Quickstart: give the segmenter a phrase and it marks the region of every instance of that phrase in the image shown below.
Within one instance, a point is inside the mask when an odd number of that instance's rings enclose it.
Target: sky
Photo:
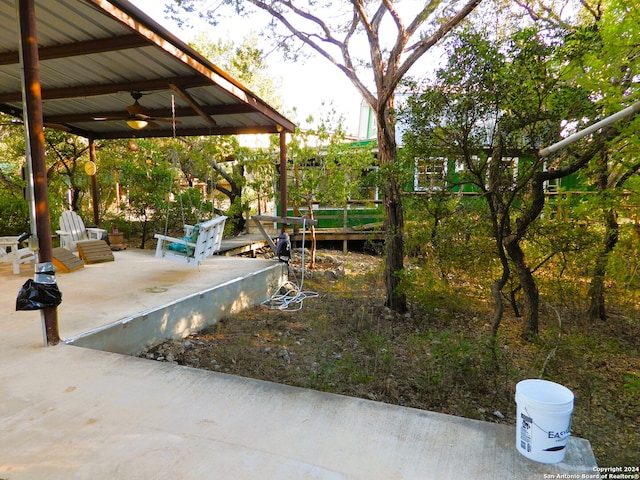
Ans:
[[[345,118],[344,125],[348,134],[356,135],[358,131],[358,122],[362,97],[347,77],[325,59],[316,57],[296,62],[284,62],[277,52],[267,58],[272,77],[281,84],[281,96],[285,105],[279,111],[302,128],[309,127],[305,120],[310,115],[317,119],[323,117],[323,112],[327,112],[332,108]],[[230,39],[239,44],[250,31],[245,24],[241,27],[227,26],[214,27],[204,24],[200,27],[182,30],[164,17],[163,10],[166,2],[159,0],[129,0],[133,4],[182,40],[188,43],[196,35],[204,30],[213,42],[219,38],[225,40]],[[247,19],[241,20],[246,23]]]

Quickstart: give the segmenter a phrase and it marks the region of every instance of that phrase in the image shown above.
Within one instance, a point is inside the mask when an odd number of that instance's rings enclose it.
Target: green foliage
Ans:
[[[100,145],[98,156],[98,166],[97,177],[101,198],[101,208],[103,220],[103,227],[109,229],[114,226],[124,233],[129,242],[139,248],[144,248],[147,242],[152,239],[154,233],[165,231],[165,221],[169,220],[169,231],[181,230],[182,220],[179,212],[176,212],[176,202],[170,202],[168,207],[167,200],[170,192],[178,192],[178,171],[172,168],[170,153],[165,144],[151,140],[136,140],[137,148],[132,150],[128,148],[128,141],[113,141]]]
[[[18,235],[24,232],[30,231],[28,206],[25,199],[1,187],[0,188],[0,231],[2,235]]]
[[[415,334],[408,342],[409,348],[422,358],[422,372],[415,380],[415,388],[432,402],[443,405],[447,404],[452,393],[458,398],[456,408],[465,410],[467,416],[477,417],[479,411],[471,405],[465,406],[461,400],[469,395],[464,392],[486,392],[492,389],[498,389],[497,384],[506,380],[509,374],[504,367],[505,362],[499,350],[493,351],[477,338],[472,338],[458,330],[448,329],[431,329],[424,333]]]
[[[361,336],[359,340],[366,353],[369,360],[366,366],[370,376],[373,378],[379,375],[389,373],[392,369],[394,358],[392,352],[392,339],[383,333],[366,332]]]
[[[274,78],[268,75],[268,66],[266,62],[266,56],[260,46],[259,40],[255,32],[249,32],[240,43],[236,44],[233,40],[220,40],[212,43],[206,32],[202,32],[194,38],[192,46],[212,62],[223,69],[233,77],[248,87],[275,108],[279,108],[283,103]]]
[[[474,369],[476,353],[474,344],[470,342],[459,333],[451,330],[445,330],[438,332],[431,331],[427,336],[429,341],[428,354],[428,362],[425,362],[425,381],[439,387],[456,383],[465,383],[474,377]]]
[[[478,265],[485,267],[481,279],[492,273],[490,266],[495,260],[495,246],[491,239],[491,232],[488,227],[486,206],[480,197],[458,197],[437,195],[429,197],[415,197],[405,200],[408,221],[406,231],[407,252],[416,257],[430,257],[444,276],[457,270],[466,271]]]
[[[19,135],[18,129],[12,126],[0,126],[0,174],[0,235],[16,235],[29,230],[29,216],[27,203],[24,197],[25,182],[22,178],[21,171],[24,164],[24,135]],[[9,122],[5,115],[0,115],[0,121]]]
[[[636,396],[640,394],[640,376],[636,374],[628,373],[623,374],[624,388],[628,391],[631,396]]]
[[[321,120],[319,128],[295,132],[288,146],[288,152],[292,167],[292,176],[288,183],[288,195],[295,206],[307,207],[315,201],[325,206],[346,207],[349,200],[368,199],[365,191],[374,184],[374,168],[375,159],[370,147],[354,146],[344,142],[345,137],[340,118],[335,126],[333,117]]]
[[[78,212],[89,211],[91,206],[89,202],[90,196],[90,177],[85,173],[84,166],[89,159],[89,145],[86,139],[55,130],[47,129],[45,133],[45,143],[47,150],[47,175],[49,195],[49,208],[53,218],[57,218],[62,211],[69,208]]]
[[[620,109],[624,97],[637,98],[637,86],[631,80],[638,72],[638,56],[640,52],[640,34],[637,27],[640,16],[639,5],[633,0],[609,0],[604,2],[598,16],[585,16],[583,24],[578,26],[569,36],[568,48],[580,51],[582,61],[572,64],[574,78],[577,83],[592,92],[594,98],[599,101],[609,114]]]
[[[637,161],[637,142],[633,142],[632,125],[620,124],[620,136],[615,141],[619,148],[604,150],[587,152],[587,142],[580,143],[544,163],[535,153],[540,147],[552,144],[560,138],[560,133],[567,134],[607,112],[620,110],[613,100],[633,95],[634,86],[623,80],[637,75],[637,63],[620,61],[621,75],[610,70],[597,81],[617,83],[617,89],[607,87],[608,101],[604,90],[574,76],[577,69],[595,68],[602,73],[609,58],[601,53],[608,49],[607,29],[614,28],[605,20],[621,3],[633,19],[636,7],[622,1],[608,3],[603,19],[596,18],[579,26],[547,29],[535,23],[503,36],[493,34],[484,27],[474,25],[451,37],[447,45],[447,65],[437,71],[435,81],[421,83],[422,93],[410,98],[403,117],[409,126],[405,139],[408,158],[455,157],[458,181],[473,185],[473,190],[484,194],[491,217],[478,216],[477,228],[494,235],[496,248],[487,249],[488,255],[502,254],[503,280],[514,270],[520,272],[519,279],[514,281],[514,291],[519,289],[518,281],[527,281],[526,312],[537,312],[537,297],[525,272],[547,273],[552,266],[559,267],[560,276],[573,263],[566,258],[574,254],[592,265],[603,251],[592,247],[598,240],[598,227],[612,210],[621,207],[622,192],[602,189],[599,196],[582,196],[577,203],[560,199],[554,202],[560,216],[548,207],[545,211],[541,177],[543,170],[552,171],[561,177],[582,169],[583,185],[620,186],[640,165]],[[452,184],[443,181],[442,192],[431,192],[427,209],[432,227],[429,245],[433,246],[442,272],[453,262],[439,252],[456,243],[454,237],[445,235],[440,242],[437,234],[445,233],[448,214],[459,219],[459,213],[443,207],[450,203],[440,198]],[[542,211],[559,220],[580,219],[579,227],[567,232],[566,224],[540,220]],[[530,161],[508,164],[510,156],[528,154]],[[415,243],[427,244],[423,228]],[[483,152],[491,156],[491,161],[483,161]],[[627,54],[634,50],[625,40]],[[599,56],[598,63],[593,60],[594,48]],[[532,325],[538,324],[535,316],[530,315]],[[462,222],[460,231],[470,226]],[[595,228],[582,228],[588,224]]]
[[[607,272],[609,277],[616,285],[633,290],[640,288],[640,227],[636,224],[625,224],[620,232],[619,240],[615,250],[610,254]]]
[[[488,267],[477,262],[465,270],[457,270],[449,263],[441,267],[446,269],[446,273],[442,273],[441,268],[437,263],[439,259],[432,257],[415,260],[404,272],[400,286],[406,293],[412,308],[424,314],[426,319],[433,317],[445,323],[451,320],[450,315],[467,314],[469,302],[473,303],[473,288],[488,275],[482,272]],[[460,283],[469,285],[466,300],[462,302],[460,290],[456,286]],[[473,286],[467,281],[467,277],[472,278],[475,274],[481,278],[474,278]],[[455,279],[455,285],[450,282]]]

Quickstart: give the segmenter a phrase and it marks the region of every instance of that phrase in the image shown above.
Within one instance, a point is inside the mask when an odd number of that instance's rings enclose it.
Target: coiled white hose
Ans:
[[[271,297],[261,303],[269,309],[293,312],[301,310],[303,305],[304,300],[319,296],[318,292],[308,291],[303,291],[302,288],[304,284],[305,268],[305,256],[304,258],[305,247],[306,219],[303,219],[303,226],[302,250],[301,257],[301,278],[300,285],[297,284],[297,277],[294,282],[288,281],[282,284]],[[291,251],[291,247],[289,244],[289,251]]]

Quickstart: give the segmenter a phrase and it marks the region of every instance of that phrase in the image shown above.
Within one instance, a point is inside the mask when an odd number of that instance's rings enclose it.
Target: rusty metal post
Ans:
[[[92,200],[93,208],[93,216],[94,224],[97,228],[100,226],[99,207],[99,194],[97,180],[97,171],[94,167],[91,177]],[[90,163],[91,161],[95,167],[96,163],[96,149],[94,139],[90,138],[89,143]]]
[[[39,248],[38,254],[40,263],[51,262],[53,252],[48,197],[47,172],[45,160],[44,133],[41,88],[39,69],[39,59],[34,0],[17,0],[20,37],[20,49],[23,71],[23,102],[26,110],[24,114],[25,127],[31,155],[31,169],[33,177],[34,190],[36,235]],[[60,342],[58,327],[57,307],[42,310],[46,341],[47,345],[55,345]]]
[[[287,216],[287,160],[286,137],[286,132],[282,129],[280,132],[280,216],[284,218]],[[282,231],[285,231],[286,226],[283,222],[282,227]]]

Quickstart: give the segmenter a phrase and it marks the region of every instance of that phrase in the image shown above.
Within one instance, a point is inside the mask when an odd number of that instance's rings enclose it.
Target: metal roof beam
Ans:
[[[255,134],[273,134],[278,133],[276,125],[265,125],[263,126],[242,126],[201,128],[176,128],[175,134],[177,137],[188,136],[230,135]],[[109,139],[132,138],[154,138],[169,137],[173,136],[173,132],[166,130],[156,130],[152,128],[146,128],[142,130],[124,129],[120,131],[112,131],[103,133],[95,132],[90,133],[90,137],[94,139]]]
[[[67,123],[91,121],[97,118],[107,118],[110,120],[127,120],[129,117],[129,113],[123,110],[118,111],[100,112],[93,112],[77,114],[64,114],[47,116],[44,120],[50,123]],[[210,106],[201,107],[203,114],[208,116],[223,115],[245,114],[256,112],[253,108],[244,104],[228,104],[230,105]],[[172,117],[172,113],[171,109],[149,109],[145,108],[145,114],[151,117],[162,118],[168,118]],[[187,107],[182,107],[175,110],[176,118],[191,117],[195,116],[193,108]],[[216,126],[215,124],[210,126]]]
[[[47,60],[114,51],[143,47],[152,45],[147,39],[135,34],[130,35],[77,42],[70,44],[57,45],[48,47],[39,47],[39,61]],[[19,51],[0,52],[0,66],[5,65],[19,64]]]
[[[134,91],[138,91],[165,90],[169,89],[169,83],[172,83],[192,88],[202,86],[210,86],[210,81],[200,76],[194,76],[190,77],[183,77],[163,78],[104,84],[94,85],[89,85],[48,89],[43,89],[41,97],[45,100],[65,99],[112,94],[125,91],[129,92]],[[0,93],[0,102],[7,103],[22,101],[22,93],[19,91],[15,92]]]
[[[218,125],[213,118],[208,114],[204,110],[192,96],[185,90],[175,84],[170,84],[170,88],[181,96],[185,102],[190,105],[191,108],[212,127],[216,127]]]

